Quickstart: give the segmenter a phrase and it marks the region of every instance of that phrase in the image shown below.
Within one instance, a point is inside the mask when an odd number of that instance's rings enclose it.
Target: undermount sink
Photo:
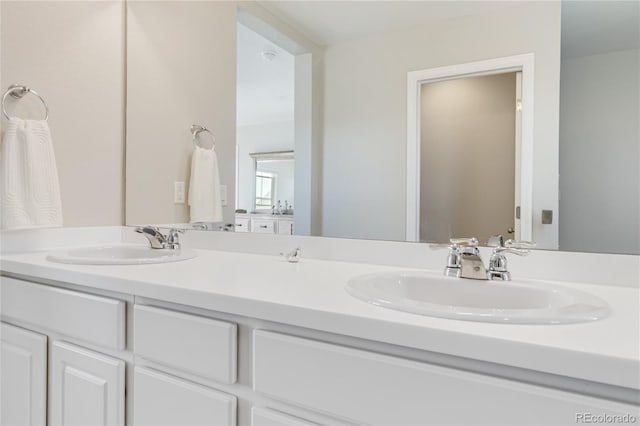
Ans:
[[[127,245],[123,244],[119,245],[81,248],[68,249],[50,253],[47,257],[47,260],[60,263],[73,264],[98,265],[118,265],[151,264],[173,262],[181,261],[191,259],[197,256],[196,251],[189,249],[152,249],[147,245]]]
[[[609,313],[609,307],[604,300],[584,292],[561,286],[538,282],[510,281],[484,281],[436,276],[428,273],[412,272],[390,272],[364,275],[353,278],[347,284],[346,289],[349,294],[368,303],[392,309],[429,316],[472,321],[523,324],[558,324],[594,321],[606,317]]]

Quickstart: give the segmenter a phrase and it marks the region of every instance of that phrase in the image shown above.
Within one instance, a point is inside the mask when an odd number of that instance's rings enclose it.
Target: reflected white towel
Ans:
[[[10,118],[6,127],[1,150],[0,167],[0,176],[1,228],[6,229],[13,229],[62,226],[63,221],[58,174],[49,126],[45,120],[24,120],[16,118]]]
[[[195,145],[192,157],[191,173],[189,189],[190,222],[223,222],[222,207],[220,189],[220,182],[217,156],[214,149],[205,149]]]

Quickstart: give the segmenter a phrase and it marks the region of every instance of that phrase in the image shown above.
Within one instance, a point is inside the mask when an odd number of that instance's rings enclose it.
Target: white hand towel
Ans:
[[[49,127],[46,121],[38,120],[24,120],[16,118],[10,118],[6,127],[1,150],[0,167],[0,175],[2,180],[0,184],[1,220],[1,229],[13,229],[62,226],[63,222],[59,183],[54,151]]]
[[[214,148],[210,149],[205,149],[195,145],[192,157],[191,173],[189,190],[190,222],[223,222],[219,172],[217,158]]]

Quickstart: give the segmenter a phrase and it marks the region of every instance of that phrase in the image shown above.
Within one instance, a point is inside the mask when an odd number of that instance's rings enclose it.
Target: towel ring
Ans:
[[[49,109],[47,104],[43,98],[37,92],[32,89],[24,85],[12,84],[4,94],[2,98],[2,114],[8,119],[12,118],[7,114],[5,102],[9,95],[15,99],[19,99],[23,98],[26,94],[30,93],[38,97],[42,103],[44,107],[45,111],[45,115],[44,120],[47,121],[49,116]]]
[[[194,147],[197,146],[197,139],[200,134],[204,132],[206,132],[210,134],[213,141],[213,144],[211,149],[215,148],[215,137],[211,131],[211,130],[204,126],[194,124],[194,125],[191,126],[192,140]]]

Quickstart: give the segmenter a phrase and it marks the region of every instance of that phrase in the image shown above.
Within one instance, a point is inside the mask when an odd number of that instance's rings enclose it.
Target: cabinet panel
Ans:
[[[0,425],[43,425],[46,421],[46,377],[47,355],[47,337],[30,331],[7,324],[2,323],[0,330]]]
[[[256,233],[260,233],[275,234],[275,220],[265,219],[251,219],[251,232]]]
[[[294,221],[288,220],[279,220],[278,223],[278,234],[281,235],[293,235],[293,231]]]
[[[317,424],[275,411],[263,408],[256,407],[252,407],[251,418],[251,426],[313,426]]]
[[[1,291],[1,310],[3,318],[10,318],[41,327],[71,337],[77,338],[101,346],[116,349],[125,349],[125,302],[117,300],[10,278],[3,276]]]
[[[175,426],[191,425],[224,426],[236,425],[236,398],[232,396],[195,383],[190,382],[152,370],[140,367],[134,367],[134,425],[139,426],[147,425],[152,426],[168,425]]]
[[[232,384],[236,382],[237,339],[237,328],[235,324],[215,320],[199,316],[181,313],[169,310],[140,305],[134,305],[134,330],[135,337],[134,348],[135,354],[156,362],[191,373],[209,378],[224,383]]]
[[[249,228],[250,222],[248,218],[236,218],[235,223],[235,232],[249,232]]]
[[[125,391],[125,362],[69,344],[61,342],[53,342],[52,349],[50,370],[51,384],[50,400],[51,418],[51,425],[124,425]]]
[[[505,424],[509,425],[528,424],[575,424],[577,413],[596,413],[637,414],[637,407],[497,378],[336,345],[258,330],[254,334],[254,389],[275,398],[358,422],[373,424]]]

